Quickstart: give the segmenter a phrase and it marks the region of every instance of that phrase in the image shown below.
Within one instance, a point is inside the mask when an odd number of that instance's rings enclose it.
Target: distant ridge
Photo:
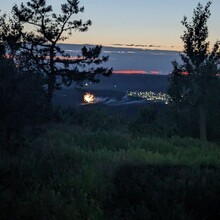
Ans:
[[[91,84],[93,85],[84,86],[86,90],[87,89],[109,90],[122,91],[122,92],[131,91],[145,91],[162,92],[166,92],[169,82],[169,77],[168,75],[146,74],[113,74],[109,77],[101,77],[99,83]]]

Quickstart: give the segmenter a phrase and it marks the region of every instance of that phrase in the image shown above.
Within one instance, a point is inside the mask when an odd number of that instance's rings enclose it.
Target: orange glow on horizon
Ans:
[[[143,70],[114,70],[113,73],[116,74],[147,74],[147,72]]]
[[[156,70],[151,70],[153,71],[148,72],[144,70],[114,70],[113,73],[116,74],[129,74],[127,75],[132,74],[160,74],[160,72]]]
[[[151,74],[159,74],[159,72],[155,70],[151,71]]]

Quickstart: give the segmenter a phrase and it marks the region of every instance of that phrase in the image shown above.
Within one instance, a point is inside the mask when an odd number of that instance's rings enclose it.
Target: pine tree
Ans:
[[[208,35],[208,30],[207,21],[211,14],[209,9],[212,2],[208,2],[204,8],[200,3],[199,3],[193,13],[192,22],[188,22],[187,16],[183,18],[182,24],[185,28],[184,34],[181,38],[184,44],[184,50],[181,54],[182,64],[180,64],[175,61],[173,63],[173,70],[170,77],[170,85],[168,92],[171,97],[173,102],[182,110],[185,109],[189,110],[193,108],[197,110],[199,117],[199,121],[200,139],[205,141],[207,138],[207,131],[206,127],[207,113],[207,108],[216,108],[218,111],[217,103],[219,103],[220,80],[219,77],[219,42],[216,42],[213,49],[209,51],[209,42],[207,41]]]
[[[47,95],[49,100],[52,99],[54,90],[60,88],[61,84],[71,85],[74,80],[78,85],[85,80],[89,80],[95,82],[99,82],[99,75],[109,76],[112,72],[112,69],[100,67],[103,62],[107,62],[108,57],[104,56],[100,56],[102,47],[98,46],[91,48],[82,47],[82,54],[75,59],[72,59],[67,53],[60,48],[59,43],[66,40],[68,38],[68,34],[71,35],[73,30],[82,32],[87,31],[89,26],[91,25],[91,21],[82,22],[82,20],[74,20],[73,16],[84,12],[84,7],[79,7],[79,0],[69,0],[64,4],[61,5],[61,13],[59,14],[54,13],[51,5],[47,5],[46,0],[31,0],[24,4],[23,3],[19,6],[15,5],[12,10],[13,16],[11,20],[17,25],[16,29],[19,33],[20,38],[16,40],[21,43],[21,46],[18,54],[19,56],[16,62],[18,63],[20,68],[27,69],[27,68],[31,71],[35,71],[37,70],[45,75],[47,87]],[[26,62],[19,62],[19,60],[23,60],[26,59]],[[4,41],[8,41],[7,34]],[[7,33],[6,31],[2,33]]]

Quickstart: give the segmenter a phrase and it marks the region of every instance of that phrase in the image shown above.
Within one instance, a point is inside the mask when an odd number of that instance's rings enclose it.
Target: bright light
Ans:
[[[153,102],[159,101],[159,102],[161,101],[166,103],[164,104],[168,104],[170,99],[170,96],[168,94],[159,92],[160,93],[155,93],[151,91],[147,91],[143,92],[139,91],[128,91],[127,95],[131,97],[138,97],[144,99],[146,99],[148,101],[155,101]]]
[[[89,103],[94,103],[95,99],[95,96],[93,94],[87,93],[84,95],[84,102]]]

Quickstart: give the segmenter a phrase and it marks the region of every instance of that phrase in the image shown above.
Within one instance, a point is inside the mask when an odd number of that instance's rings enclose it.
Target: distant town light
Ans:
[[[146,92],[138,91],[128,91],[127,94],[128,96],[133,97],[138,97],[144,99],[148,100],[146,101],[151,101],[156,102],[161,101],[165,103],[166,104],[168,104],[170,99],[170,96],[168,94],[159,92],[160,93],[155,93],[151,91],[144,91]]]

